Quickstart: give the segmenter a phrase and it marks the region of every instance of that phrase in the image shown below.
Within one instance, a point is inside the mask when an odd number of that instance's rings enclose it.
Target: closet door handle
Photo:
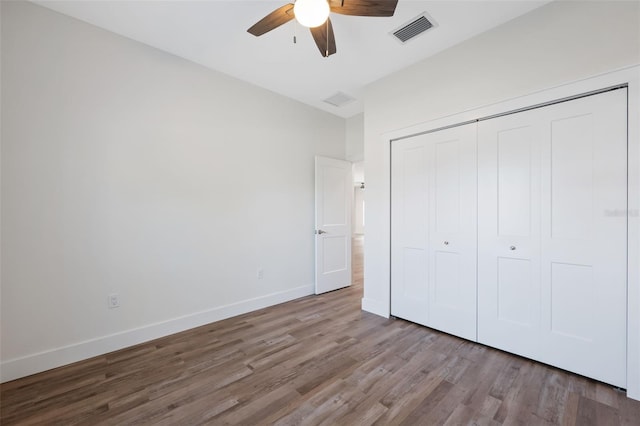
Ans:
[[[516,246],[512,246],[514,245],[510,246],[510,248],[508,248],[512,251],[515,251],[516,250]]]
[[[445,245],[449,245],[449,242],[448,241],[444,241],[443,244]]]

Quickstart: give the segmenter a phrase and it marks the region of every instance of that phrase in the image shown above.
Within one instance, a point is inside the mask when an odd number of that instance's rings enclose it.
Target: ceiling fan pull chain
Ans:
[[[326,46],[325,57],[329,57],[329,19],[327,19],[326,24],[326,30],[327,28],[326,35]]]

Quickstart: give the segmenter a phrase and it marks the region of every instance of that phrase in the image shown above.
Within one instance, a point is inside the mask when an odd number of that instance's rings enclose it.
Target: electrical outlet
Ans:
[[[256,275],[259,280],[263,279],[264,277],[264,270],[262,268],[258,268],[257,271]]]
[[[110,294],[108,297],[108,308],[111,309],[117,308],[120,306],[119,295],[120,294],[115,293],[114,294]]]

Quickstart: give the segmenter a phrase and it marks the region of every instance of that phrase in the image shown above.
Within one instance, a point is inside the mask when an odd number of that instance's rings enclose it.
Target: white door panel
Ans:
[[[315,157],[315,190],[316,230],[315,244],[316,248],[315,291],[318,294],[351,285],[351,209],[352,193],[351,162],[322,157]]]
[[[430,227],[433,231],[430,235],[430,257],[433,264],[430,278],[428,311],[429,315],[429,326],[459,336],[472,340],[476,340],[476,238],[477,212],[476,131],[476,124],[471,124],[426,135],[433,150],[433,177],[430,188],[431,196]]]
[[[551,217],[551,238],[570,239],[581,238],[581,235],[590,234],[593,227],[593,219],[591,214],[583,214],[592,211],[594,190],[594,159],[593,118],[591,113],[582,115],[558,119],[551,121],[551,137],[549,149],[550,162],[549,166],[551,199],[550,209]]]
[[[535,142],[539,137],[539,132],[522,114],[514,114],[480,123],[478,129],[478,336],[480,342],[506,349],[524,356],[532,357],[539,344],[528,336],[540,327],[540,295],[535,285],[540,280],[539,253],[539,210],[540,176],[539,149]]]
[[[624,216],[611,213],[626,210],[626,90],[618,90],[480,122],[478,128],[478,217],[479,221],[478,284],[478,341],[622,387],[626,384],[626,221]]]
[[[433,183],[435,231],[442,234],[459,232],[460,226],[460,198],[461,194],[460,169],[460,139],[453,139],[435,143],[434,148],[434,171],[435,179]]]
[[[460,255],[456,253],[445,252],[436,250],[434,254],[434,273],[435,277],[433,281],[433,304],[444,309],[458,309],[462,292],[460,285],[460,274],[461,262]]]
[[[392,204],[393,208],[392,215],[391,292],[392,314],[420,324],[427,324],[428,287],[429,258],[427,250],[428,234],[428,191],[429,181],[427,159],[427,148],[420,138],[411,138],[394,147],[392,157]]]
[[[495,158],[497,177],[497,214],[498,235],[509,238],[517,236],[530,237],[532,224],[531,209],[531,203],[532,191],[536,189],[532,185],[537,169],[532,157],[534,146],[533,140],[534,136],[532,127],[508,128],[497,132],[495,142]],[[515,125],[520,120],[516,118],[508,121],[517,122],[510,125]]]
[[[400,317],[463,337],[476,340],[476,132],[473,124],[393,142],[392,151],[392,315]]]
[[[497,316],[498,320],[506,323],[512,326],[511,329],[516,329],[522,327],[530,329],[538,326],[538,313],[531,301],[536,299],[536,289],[533,283],[533,279],[532,261],[529,259],[520,259],[501,257],[497,257],[497,287],[496,296]]]
[[[626,88],[552,106],[543,110],[543,121],[549,123],[547,138],[542,146],[543,165],[542,230],[542,313],[546,329],[544,346],[557,348],[547,359],[560,355],[559,366],[620,387],[626,387],[626,216],[610,213],[625,211],[627,202]]]

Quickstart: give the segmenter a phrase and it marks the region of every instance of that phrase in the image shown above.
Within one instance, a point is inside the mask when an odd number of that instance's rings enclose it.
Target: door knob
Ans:
[[[443,245],[444,244],[445,245],[449,245],[449,242],[448,241],[444,241]]]
[[[327,233],[327,232],[320,229],[321,230],[317,230],[316,233],[318,234],[322,234]]]
[[[510,245],[510,250],[513,251],[517,250],[516,249],[516,247],[512,245],[511,247]]]

